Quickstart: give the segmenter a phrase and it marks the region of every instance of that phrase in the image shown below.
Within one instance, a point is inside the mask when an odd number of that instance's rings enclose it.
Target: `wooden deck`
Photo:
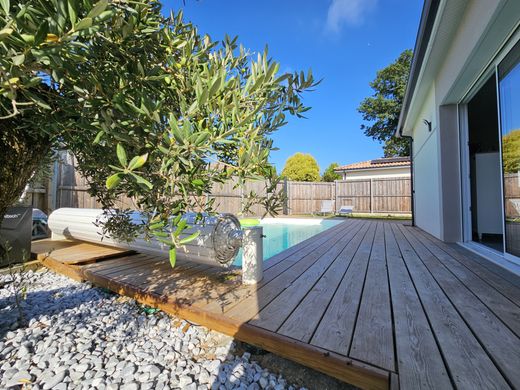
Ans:
[[[446,244],[417,229],[401,223],[358,220],[348,220],[277,255],[266,262],[264,280],[255,287],[241,285],[239,270],[223,272],[217,268],[189,263],[180,263],[172,271],[166,258],[124,253],[111,253],[107,248],[87,249],[104,255],[105,260],[89,264],[88,255],[82,257],[77,243],[64,243],[48,255],[43,254],[49,241],[40,243],[37,250],[47,266],[77,279],[84,279],[202,325],[273,352],[362,388],[443,389],[497,389],[520,388],[520,279],[455,244]],[[108,261],[105,256],[120,256]]]

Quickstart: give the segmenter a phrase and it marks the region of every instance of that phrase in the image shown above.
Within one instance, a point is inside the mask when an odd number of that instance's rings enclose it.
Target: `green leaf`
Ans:
[[[103,135],[104,135],[104,131],[102,130],[98,132],[95,139],[94,138],[93,144],[99,144],[99,142],[100,142]]]
[[[134,177],[134,178],[138,184],[142,184],[151,189],[153,188],[153,186],[149,181],[138,175],[132,172],[129,173]]]
[[[104,11],[105,11],[108,5],[108,0],[101,0],[94,6],[88,14],[87,17],[90,18],[94,18],[98,16]]]
[[[174,245],[174,243],[170,240],[162,239],[164,238],[157,237],[157,240],[162,243],[168,246],[169,247],[175,246]]]
[[[174,268],[176,263],[176,249],[175,247],[171,247],[169,251],[169,260],[172,268]]]
[[[153,231],[152,234],[157,237],[169,237],[169,234],[165,232],[161,231]]]
[[[68,0],[67,2],[69,18],[70,21],[73,26],[76,22],[77,18],[77,1],[75,0]]]
[[[37,105],[45,109],[51,110],[51,108],[41,97],[26,90],[25,93],[25,95],[32,99]]]
[[[80,31],[87,28],[91,27],[93,22],[92,18],[88,17],[87,17],[83,19],[77,24],[76,23],[75,29],[76,31]]]
[[[209,91],[209,97],[212,97],[218,90],[220,86],[220,81],[217,76],[216,76],[213,81],[211,87]]]
[[[173,222],[173,226],[177,226],[182,217],[182,214],[178,214],[174,219]]]
[[[20,54],[11,58],[14,66],[19,66],[24,63],[25,59],[25,55],[24,54]]]
[[[187,222],[185,219],[181,219],[180,222],[178,222],[176,231],[174,232],[174,236],[177,237],[180,235],[187,226]]]
[[[6,38],[6,37],[11,35],[14,30],[10,28],[5,28],[1,30],[0,31],[0,39],[2,39]]]
[[[200,179],[195,179],[193,180],[192,181],[192,185],[197,186],[195,187],[200,187],[204,186],[204,181]]]
[[[30,44],[28,45],[32,45],[34,44],[35,36],[30,34],[20,34],[25,43]]]
[[[149,229],[152,230],[162,229],[165,225],[165,221],[158,221],[160,222],[156,222],[149,225]]]
[[[113,15],[114,15],[114,11],[112,10],[108,10],[103,12],[97,17],[97,21],[100,22],[104,21],[108,19]]]
[[[46,39],[48,32],[48,24],[47,19],[40,24],[40,25],[35,35],[34,42],[35,45],[40,45]]]
[[[3,10],[6,16],[7,15],[9,14],[10,6],[10,0],[0,0],[0,5],[1,5]]]
[[[126,167],[128,162],[127,160],[127,156],[124,147],[119,143],[118,142],[116,149],[117,156],[121,166]]]
[[[121,182],[121,178],[122,174],[120,173],[116,173],[107,178],[106,182],[106,186],[109,190],[114,188],[115,187]]]
[[[183,245],[192,241],[197,238],[200,234],[200,230],[199,230],[184,238],[179,241],[180,244]]]
[[[137,169],[143,166],[146,162],[148,157],[148,153],[143,155],[134,157],[130,162],[128,166],[128,169],[131,171],[135,169]]]

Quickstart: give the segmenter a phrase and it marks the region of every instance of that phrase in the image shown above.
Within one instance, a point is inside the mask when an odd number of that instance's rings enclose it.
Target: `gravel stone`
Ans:
[[[5,288],[0,290],[0,389],[19,386],[25,381],[31,381],[31,389],[81,390],[86,389],[109,390],[167,390],[180,389],[184,390],[227,389],[259,390],[267,387],[278,390],[286,388],[286,380],[271,374],[251,360],[251,354],[247,351],[236,357],[232,338],[166,315],[161,312],[146,314],[134,300],[108,293],[87,283],[79,283],[48,271],[28,271],[23,275],[27,285],[27,299],[21,304],[27,324],[18,324],[17,311],[11,289]],[[11,282],[11,275],[0,275],[0,286],[5,282]],[[19,275],[15,275],[15,282],[19,282]]]
[[[43,389],[45,390],[50,389],[56,386],[62,382],[64,380],[65,376],[65,371],[61,371],[61,372],[57,374],[53,374],[51,373],[47,378],[47,379],[42,381],[43,383]]]
[[[268,381],[265,377],[261,377],[259,381],[260,386],[263,390],[264,389],[267,387],[269,382]]]

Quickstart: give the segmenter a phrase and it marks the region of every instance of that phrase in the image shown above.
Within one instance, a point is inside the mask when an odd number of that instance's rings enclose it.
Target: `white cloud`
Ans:
[[[345,24],[353,26],[362,24],[365,18],[366,14],[374,8],[378,0],[333,0],[329,7],[326,24],[326,29],[335,32],[339,32],[343,24]]]

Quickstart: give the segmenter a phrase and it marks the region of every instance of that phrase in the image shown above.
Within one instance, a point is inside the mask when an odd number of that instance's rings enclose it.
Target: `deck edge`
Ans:
[[[235,338],[241,341],[254,345],[311,368],[363,389],[370,389],[379,390],[388,389],[390,385],[390,372],[350,358],[345,357],[318,347],[309,345],[288,337],[271,332],[247,323],[242,323],[223,316],[207,312],[196,307],[179,303],[167,297],[150,292],[144,293],[134,286],[113,281],[109,278],[97,274],[87,269],[80,272],[83,278],[99,286],[110,290],[116,293],[130,297],[140,302],[160,309],[165,312],[182,318]]]

